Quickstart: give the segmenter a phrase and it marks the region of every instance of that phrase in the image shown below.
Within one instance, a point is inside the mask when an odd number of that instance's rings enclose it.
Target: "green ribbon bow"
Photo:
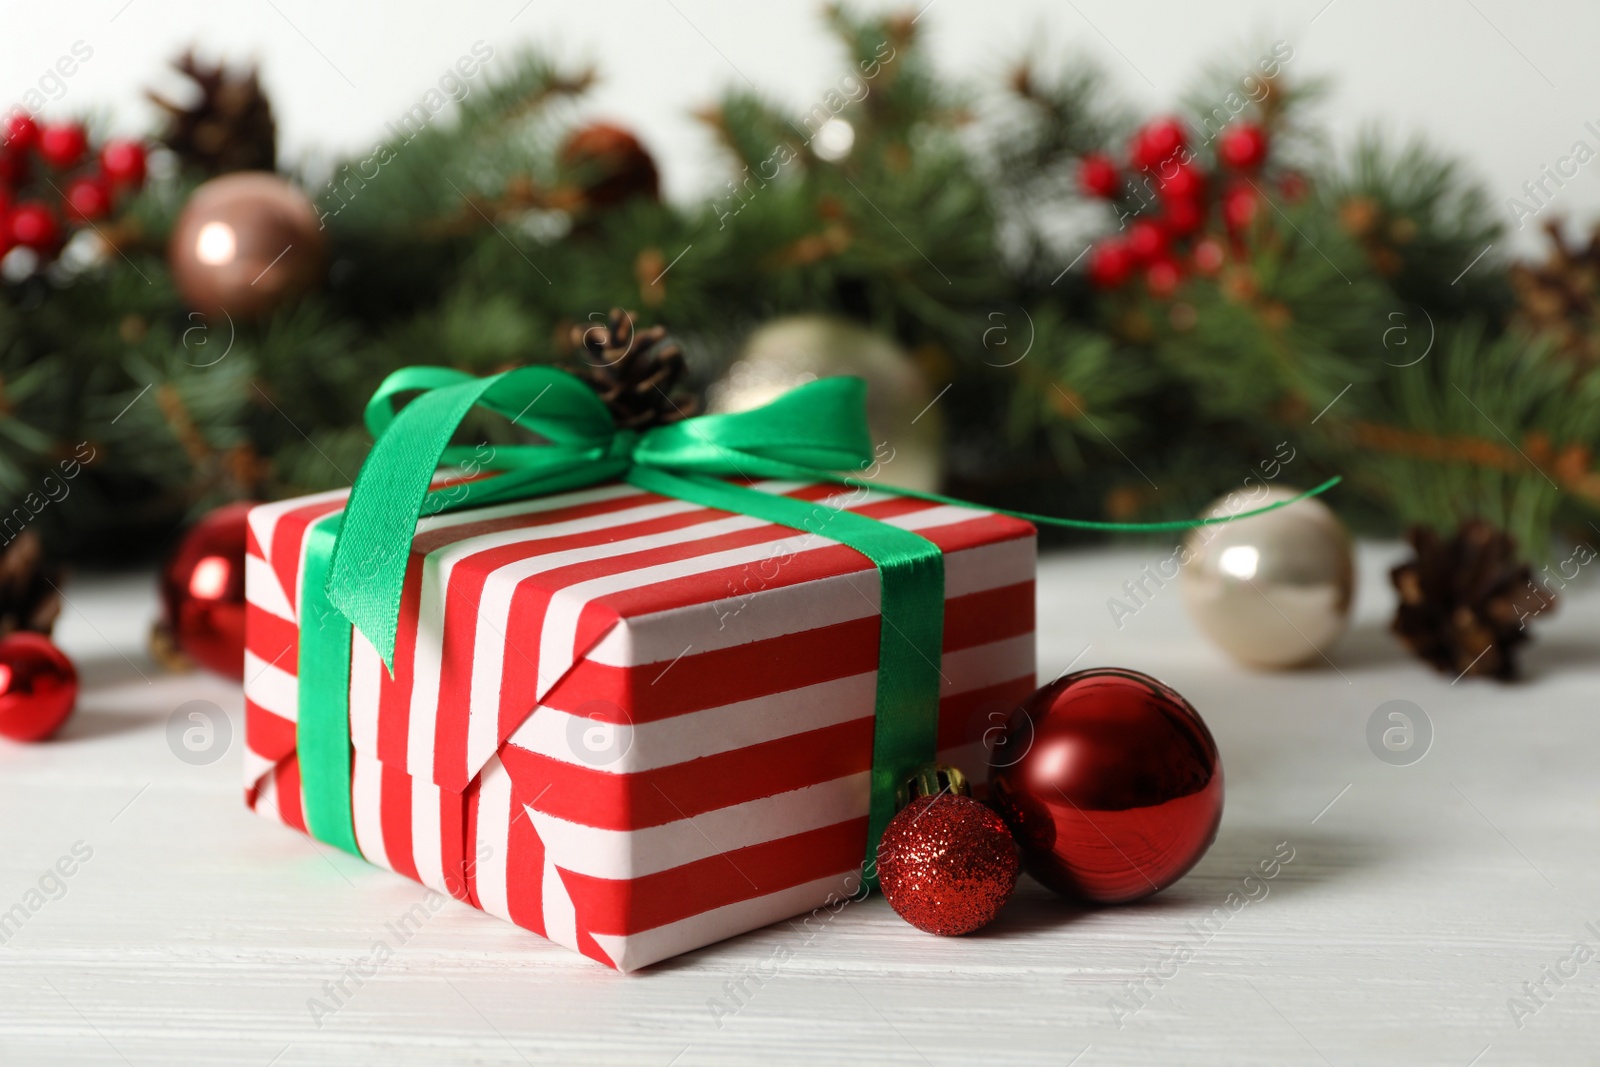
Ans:
[[[312,527],[302,588],[298,746],[308,826],[314,836],[357,854],[351,805],[348,697],[351,626],[360,629],[392,672],[401,597],[416,524],[421,515],[553,494],[618,479],[651,492],[817,534],[855,549],[873,561],[879,575],[881,624],[867,857],[870,872],[878,839],[895,811],[896,788],[915,768],[935,758],[944,600],[943,559],[938,546],[917,534],[852,512],[729,484],[728,476],[826,481],[962,506],[962,500],[867,482],[835,472],[866,467],[873,457],[865,416],[865,382],[844,376],[807,383],[752,411],[701,416],[640,432],[616,429],[609,411],[588,386],[564,371],[528,366],[481,379],[448,368],[410,367],[391,373],[366,406],[366,423],[376,439],[343,511]],[[477,406],[497,412],[546,443],[496,446],[487,463],[471,448],[448,444],[465,417]],[[1037,523],[1105,530],[1177,530],[1241,517],[1145,524],[1104,523],[1004,512]],[[503,474],[430,490],[438,465],[469,462]],[[1338,482],[1334,478],[1298,498],[1319,494]],[[1287,500],[1244,515],[1288,505]],[[421,393],[400,407],[404,394]]]

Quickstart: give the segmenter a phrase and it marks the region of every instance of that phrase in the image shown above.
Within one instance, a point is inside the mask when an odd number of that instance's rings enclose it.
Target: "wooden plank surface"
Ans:
[[[993,928],[966,939],[938,940],[904,925],[878,896],[802,927],[783,923],[624,977],[469,908],[447,901],[402,942],[390,925],[428,895],[422,888],[251,816],[240,802],[238,687],[201,676],[162,676],[142,652],[155,601],[149,576],[79,578],[57,634],[86,682],[79,711],[59,741],[27,747],[0,743],[0,914],[20,902],[30,914],[0,945],[0,1064],[616,1064],[1021,1063],[1084,1067],[1151,1064],[1560,1064],[1600,1062],[1600,636],[1600,603],[1579,580],[1528,656],[1530,681],[1513,687],[1439,677],[1408,659],[1383,631],[1393,601],[1385,579],[1395,548],[1364,546],[1357,623],[1326,666],[1270,676],[1237,669],[1196,636],[1171,585],[1117,630],[1104,602],[1163,549],[1098,550],[1047,557],[1041,569],[1041,674],[1048,678],[1072,663],[1129,665],[1159,675],[1193,700],[1217,735],[1227,774],[1227,807],[1217,844],[1186,880],[1145,904],[1099,911],[1073,910],[1029,881]],[[1423,708],[1436,733],[1428,756],[1410,766],[1389,766],[1368,748],[1366,723],[1379,704],[1401,698]],[[186,701],[212,701],[232,724],[229,751],[205,766],[179,760],[168,743],[169,718]],[[1244,879],[1286,847],[1294,855],[1270,881]],[[1225,907],[1233,891],[1257,898],[1235,912]]]

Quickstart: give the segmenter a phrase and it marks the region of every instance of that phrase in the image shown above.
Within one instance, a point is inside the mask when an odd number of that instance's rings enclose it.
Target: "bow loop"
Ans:
[[[634,456],[635,462],[650,467],[722,476],[814,477],[816,472],[860,469],[872,460],[872,446],[866,418],[866,382],[856,377],[832,377],[802,384],[760,407],[742,412],[706,415],[649,430]]]

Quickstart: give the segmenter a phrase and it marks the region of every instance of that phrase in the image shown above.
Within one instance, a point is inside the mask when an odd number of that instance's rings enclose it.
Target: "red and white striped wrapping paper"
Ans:
[[[812,909],[855,886],[865,850],[880,618],[875,570],[866,557],[825,537],[615,484],[555,496],[423,518],[415,535],[405,586],[393,678],[359,632],[353,639],[350,691],[355,828],[365,857],[624,972]],[[983,781],[985,736],[1034,686],[1034,530],[1028,523],[987,512],[817,484],[754,482],[755,488],[840,506],[915,531],[937,543],[945,554],[946,610],[939,719],[939,757]],[[308,527],[343,507],[344,490],[259,506],[251,511],[247,562],[246,799],[251,808],[305,832],[295,741],[300,585]]]

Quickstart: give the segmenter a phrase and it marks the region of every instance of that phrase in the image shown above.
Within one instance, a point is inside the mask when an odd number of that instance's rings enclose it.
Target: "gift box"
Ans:
[[[256,812],[311,833],[305,719],[312,701],[335,695],[348,717],[348,808],[354,847],[363,857],[624,972],[858,894],[869,843],[878,720],[882,584],[873,560],[835,538],[826,518],[812,531],[618,482],[609,483],[421,517],[406,552],[390,668],[360,628],[350,630],[341,674],[306,667],[306,648],[333,614],[319,598],[313,541],[338,529],[346,491],[262,505],[250,511],[247,562],[246,801]],[[937,757],[984,781],[986,740],[1034,687],[1034,529],[1028,522],[978,509],[820,482],[736,479],[746,490],[864,517],[923,537],[943,554],[943,622],[937,666]]]

